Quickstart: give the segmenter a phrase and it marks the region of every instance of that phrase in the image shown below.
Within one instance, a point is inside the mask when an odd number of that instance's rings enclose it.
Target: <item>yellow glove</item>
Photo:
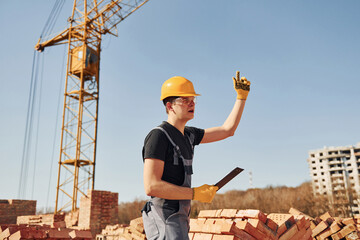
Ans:
[[[245,77],[241,77],[240,79],[240,73],[238,70],[236,73],[236,78],[233,77],[234,87],[234,88],[237,92],[237,99],[241,99],[246,100],[249,92],[250,90],[250,81],[248,81]]]
[[[201,202],[210,203],[211,203],[215,195],[218,188],[217,186],[204,184],[203,186],[193,188],[193,200],[197,200]]]

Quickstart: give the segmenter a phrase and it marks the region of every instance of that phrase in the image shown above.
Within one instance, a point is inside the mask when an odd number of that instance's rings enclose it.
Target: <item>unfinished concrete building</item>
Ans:
[[[325,147],[323,149],[313,150],[309,151],[309,157],[307,160],[309,165],[313,191],[315,195],[328,195],[329,201],[333,208],[338,214],[343,215],[360,214],[360,142],[355,146]]]

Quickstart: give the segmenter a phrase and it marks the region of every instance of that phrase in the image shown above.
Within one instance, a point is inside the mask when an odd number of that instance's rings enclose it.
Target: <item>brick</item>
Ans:
[[[355,225],[347,225],[338,232],[332,235],[331,236],[333,240],[339,240],[343,238],[354,231],[356,231],[356,229]]]
[[[334,232],[332,232],[330,228],[329,228],[325,230],[321,233],[316,236],[316,239],[320,240],[324,240],[328,238],[330,235],[334,234]]]
[[[130,226],[127,228],[130,228],[130,232],[135,235],[142,236],[141,234],[145,233],[143,232],[141,232],[137,230],[134,226]]]
[[[224,221],[221,226],[221,230],[220,228],[221,233],[226,234],[232,234],[237,231],[235,230],[237,229],[235,225],[236,225],[236,223],[231,221],[232,222]]]
[[[240,240],[238,237],[237,237],[233,235],[213,235],[213,236],[212,240]],[[253,239],[249,239],[243,238],[241,240],[252,240]]]
[[[266,224],[272,231],[277,232],[278,224],[276,222],[269,218],[267,218],[266,223]]]
[[[310,228],[313,229],[317,226],[316,225],[314,221],[312,221],[314,220],[310,221]]]
[[[329,227],[332,232],[335,233],[341,230],[342,226],[340,225],[342,224],[337,221],[335,221],[329,226],[331,227]]]
[[[146,235],[137,231],[133,232],[131,234],[132,239],[137,240],[144,240],[146,239]]]
[[[307,219],[311,220],[313,218],[296,209],[291,207],[289,211],[290,214],[295,215],[299,215],[303,216]]]
[[[144,228],[143,221],[142,217],[140,217],[135,219],[134,219],[130,221],[130,226],[134,227],[138,232],[142,233],[144,232]]]
[[[293,215],[288,215],[284,217],[287,217],[285,218],[284,218],[280,221],[282,222],[279,226],[277,230],[277,236],[280,236],[289,229],[295,224],[296,224],[296,222]]]
[[[189,240],[193,240],[194,234],[195,233],[188,233],[189,239]]]
[[[354,219],[352,218],[344,218],[344,220],[343,218],[341,222],[345,225],[349,225],[351,224],[355,225],[356,224]]]
[[[77,211],[67,213],[65,216],[64,222],[65,220],[66,225],[68,228],[72,226],[77,226],[78,224],[79,214],[79,210],[75,210]]]
[[[325,221],[323,221],[319,223],[312,231],[313,231],[312,236],[313,237],[317,236],[319,234],[323,231],[328,228],[329,224]]]
[[[301,215],[304,214],[300,211],[296,209],[291,207],[289,210],[289,214],[296,215]]]
[[[249,234],[244,231],[240,231],[236,234],[234,235],[238,238],[234,238],[237,240],[255,240],[257,239],[253,237]]]
[[[202,228],[201,232],[206,233],[221,233],[220,230],[221,226],[221,222],[219,221],[217,221],[217,224],[215,219],[207,219],[203,225]]]
[[[310,220],[306,220],[304,216],[298,216],[296,220],[295,218],[296,224],[299,230],[303,228],[306,228],[306,226],[309,221]]]
[[[225,218],[235,218],[238,211],[237,209],[223,209],[220,215],[220,217]]]
[[[345,237],[346,240],[355,240],[360,239],[360,237],[359,233],[355,232],[353,232],[351,233],[346,236]]]
[[[303,238],[306,234],[308,230],[309,229],[301,228],[303,229],[299,229],[299,231],[292,236],[291,239],[292,240],[299,240]],[[311,229],[310,230],[311,232]]]
[[[316,217],[314,220],[315,224],[317,225],[323,221],[320,217]]]
[[[18,231],[19,229],[20,231],[20,227],[18,226],[11,226],[13,227],[9,227],[4,230],[0,233],[0,240],[8,238],[10,235]]]
[[[326,221],[328,218],[332,218],[332,217],[329,212],[327,212],[323,214],[319,217],[322,221]]]
[[[213,239],[211,240],[257,240],[250,235],[245,232],[241,232],[241,233],[238,234],[240,235],[213,235]]]
[[[30,236],[26,235],[27,236],[23,236],[26,234],[23,233],[22,235],[21,232],[20,230],[10,235],[7,239],[12,240],[28,239],[30,239]]]
[[[93,238],[91,232],[92,231],[86,230],[81,231],[79,230],[74,230],[70,232],[69,231],[69,236],[73,239],[91,239]]]
[[[195,233],[193,239],[194,240],[212,240],[213,234],[203,233]]]
[[[254,219],[258,219],[262,221],[264,223],[266,223],[267,217],[266,215],[259,210],[251,209],[247,209],[245,210],[239,210],[236,215],[237,218]]]
[[[311,235],[312,235],[312,229],[310,228],[309,227],[306,231],[306,232],[303,236],[298,239],[293,239],[296,240],[311,240],[313,239]]]
[[[190,232],[201,232],[204,224],[205,224],[206,219],[190,219]]]
[[[15,227],[16,229],[20,229],[19,225],[15,224],[4,224],[0,225],[0,233],[1,233],[7,229],[8,228],[12,228],[10,227],[14,228]]]
[[[47,234],[42,230],[41,229],[39,230],[35,228],[29,227],[25,228],[22,228],[16,232],[10,235],[8,239],[11,240],[30,239],[43,239],[47,238]]]
[[[198,215],[198,218],[216,218],[220,217],[220,215],[222,211],[222,209],[218,210],[201,210]]]
[[[241,239],[255,240],[256,239],[249,234],[242,230],[237,227],[236,228],[236,223],[232,221],[227,221],[225,220],[221,228],[221,233],[224,234],[229,234],[234,235],[240,239]]]
[[[57,222],[54,222],[52,223],[52,227],[57,228],[66,228],[66,224],[65,221],[61,221]]]
[[[267,218],[269,218],[273,220],[275,222],[280,226],[282,224],[290,218],[292,217],[294,219],[293,215],[291,214],[274,213],[272,213],[268,215]]]
[[[123,235],[125,239],[132,239],[132,238],[131,234],[127,228],[123,231],[125,232],[121,235]]]
[[[70,231],[70,229],[64,229],[60,230],[52,228],[47,231],[48,237],[51,239],[70,239],[69,233]]]
[[[297,226],[295,223],[294,225],[289,228],[291,229],[289,229],[285,232],[279,237],[279,240],[288,240],[290,239],[299,231]]]
[[[245,221],[237,221],[236,223],[236,227],[242,230],[243,230],[252,236],[257,239],[266,239],[266,235],[260,231],[258,230],[252,225],[249,222]]]
[[[276,239],[276,233],[271,230],[267,225],[258,219],[248,219],[248,222],[257,229],[266,235],[267,238],[272,239]]]

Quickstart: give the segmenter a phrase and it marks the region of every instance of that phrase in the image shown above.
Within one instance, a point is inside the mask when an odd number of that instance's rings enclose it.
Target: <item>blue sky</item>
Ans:
[[[220,142],[201,145],[195,149],[193,185],[212,184],[236,166],[243,167],[245,171],[223,188],[222,192],[234,189],[244,190],[250,187],[249,172],[253,174],[253,186],[262,188],[271,185],[297,186],[310,179],[307,161],[308,151],[326,146],[343,146],[354,145],[359,142],[360,62],[359,1],[308,0],[298,1],[275,0],[271,1],[230,0],[226,1],[151,0],[137,12],[118,25],[119,37],[105,36],[102,45],[100,80],[100,95],[96,177],[95,189],[119,192],[119,201],[131,201],[137,198],[146,198],[142,187],[142,166],[141,151],[144,138],[151,129],[166,119],[166,113],[159,99],[161,83],[175,75],[183,76],[191,80],[201,96],[196,107],[196,116],[188,125],[205,128],[221,125],[231,110],[236,96],[232,86],[232,77],[237,69],[253,83],[242,119],[235,136]],[[0,20],[2,53],[0,59],[0,102],[0,158],[1,162],[0,187],[0,199],[13,199],[17,197],[33,54],[34,48],[54,3],[42,0],[30,1],[0,1]],[[39,120],[40,124],[36,162],[32,154],[30,160],[27,199],[38,199],[38,207],[54,206],[61,121],[56,122],[56,116],[61,116],[64,75],[65,70],[63,60],[66,53],[64,45],[46,49],[44,53],[44,66]],[[67,18],[71,15],[72,1],[67,0],[54,29],[55,34],[67,27]],[[56,114],[60,94],[60,113]]]

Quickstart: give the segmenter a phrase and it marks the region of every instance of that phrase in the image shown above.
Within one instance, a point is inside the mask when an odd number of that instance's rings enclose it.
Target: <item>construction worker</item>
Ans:
[[[233,109],[222,126],[205,129],[186,126],[187,122],[194,118],[196,97],[200,95],[195,92],[192,82],[185,78],[179,76],[173,77],[164,82],[161,89],[161,99],[165,106],[168,117],[162,124],[155,128],[146,136],[142,153],[144,162],[144,186],[146,194],[151,197],[142,210],[143,219],[146,236],[148,240],[158,239],[175,240],[188,240],[190,205],[192,199],[207,203],[211,203],[219,187],[205,184],[199,187],[191,188],[192,162],[195,145],[218,141],[234,135],[236,129],[239,123],[250,88],[250,82],[244,77],[240,78],[240,73],[236,71],[236,76],[233,80],[237,96]]]

